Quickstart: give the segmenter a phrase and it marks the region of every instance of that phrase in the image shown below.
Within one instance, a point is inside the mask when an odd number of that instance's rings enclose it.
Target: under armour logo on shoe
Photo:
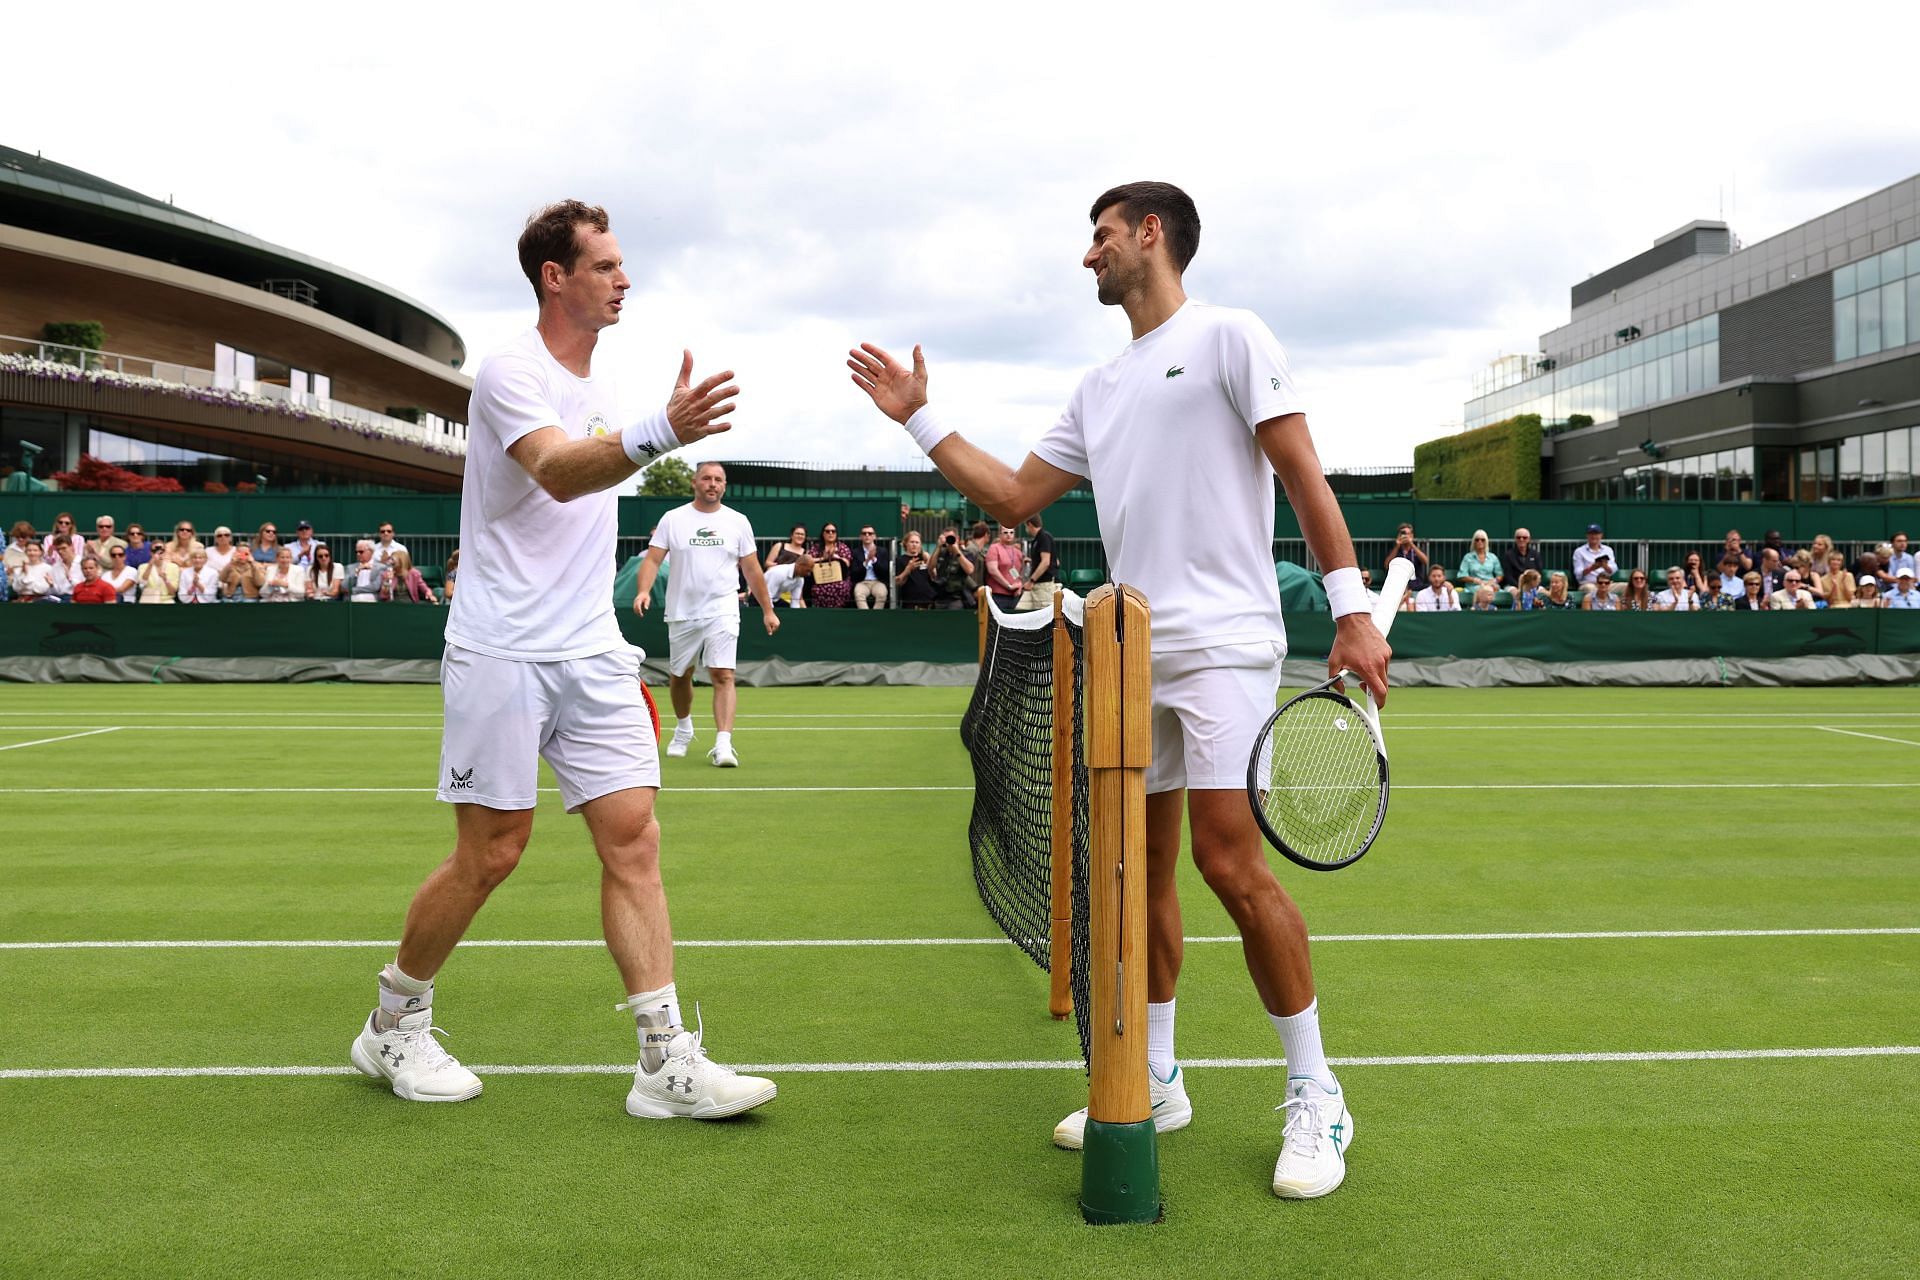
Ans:
[[[690,1096],[693,1091],[693,1081],[691,1077],[681,1077],[669,1075],[666,1079],[666,1085],[667,1091]]]
[[[380,1050],[380,1055],[388,1060],[390,1064],[396,1067],[405,1060],[406,1055],[396,1052],[392,1045],[383,1045]]]

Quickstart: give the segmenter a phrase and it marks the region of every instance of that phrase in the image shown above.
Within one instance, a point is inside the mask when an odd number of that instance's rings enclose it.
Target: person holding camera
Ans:
[[[931,566],[931,575],[936,591],[936,608],[960,610],[972,607],[969,584],[980,570],[978,563],[961,547],[958,528],[949,527],[943,533]]]
[[[903,553],[896,560],[894,578],[897,596],[903,609],[928,610],[934,607],[937,595],[931,572],[931,562],[924,550],[921,536],[918,531],[909,531],[905,537]]]
[[[1395,542],[1386,562],[1386,567],[1390,570],[1395,560],[1406,559],[1414,563],[1414,579],[1425,580],[1430,568],[1428,556],[1416,543],[1413,524],[1403,522],[1397,526]]]

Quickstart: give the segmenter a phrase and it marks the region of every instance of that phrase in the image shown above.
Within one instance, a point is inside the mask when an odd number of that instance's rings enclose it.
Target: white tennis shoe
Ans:
[[[664,1062],[657,1071],[648,1072],[643,1063],[637,1068],[634,1083],[626,1099],[627,1114],[639,1118],[678,1118],[719,1119],[736,1115],[773,1100],[777,1093],[776,1083],[768,1079],[742,1075],[709,1059],[702,1048],[703,1022],[696,1032],[679,1031],[667,1045]]]
[[[695,734],[690,730],[684,731],[676,728],[670,739],[666,748],[666,755],[671,758],[681,758],[686,756]]]
[[[364,1075],[389,1081],[394,1094],[406,1100],[428,1102],[455,1102],[479,1096],[483,1087],[479,1078],[444,1050],[434,1035],[430,1008],[401,1016],[392,1030],[378,1031],[372,1014],[349,1050],[351,1062]]]
[[[1278,1109],[1286,1113],[1282,1151],[1275,1166],[1272,1189],[1281,1198],[1304,1199],[1321,1197],[1335,1190],[1344,1179],[1346,1154],[1354,1139],[1354,1122],[1342,1090],[1329,1093],[1309,1077],[1289,1077],[1287,1101]]]
[[[717,745],[709,751],[708,756],[710,763],[716,767],[725,768],[739,767],[739,760],[731,745],[726,745]]]
[[[1176,1065],[1173,1076],[1162,1083],[1149,1068],[1150,1098],[1156,1133],[1166,1133],[1186,1127],[1192,1120],[1192,1105],[1185,1089],[1183,1071]],[[1064,1118],[1054,1129],[1052,1140],[1055,1145],[1067,1150],[1081,1150],[1084,1145],[1084,1134],[1089,1112],[1085,1107]]]

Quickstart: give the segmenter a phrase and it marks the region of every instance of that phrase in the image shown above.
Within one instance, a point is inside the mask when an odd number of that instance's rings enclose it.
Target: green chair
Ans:
[[[1103,571],[1092,569],[1074,569],[1067,572],[1066,585],[1081,594],[1104,583],[1107,577]]]

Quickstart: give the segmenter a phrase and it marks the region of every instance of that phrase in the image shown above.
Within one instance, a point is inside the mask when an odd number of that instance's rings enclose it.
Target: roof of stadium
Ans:
[[[423,303],[356,273],[272,243],[34,153],[0,145],[0,222],[168,263],[253,287],[275,282],[310,286],[285,295],[456,369],[464,363],[467,349],[451,323]]]

